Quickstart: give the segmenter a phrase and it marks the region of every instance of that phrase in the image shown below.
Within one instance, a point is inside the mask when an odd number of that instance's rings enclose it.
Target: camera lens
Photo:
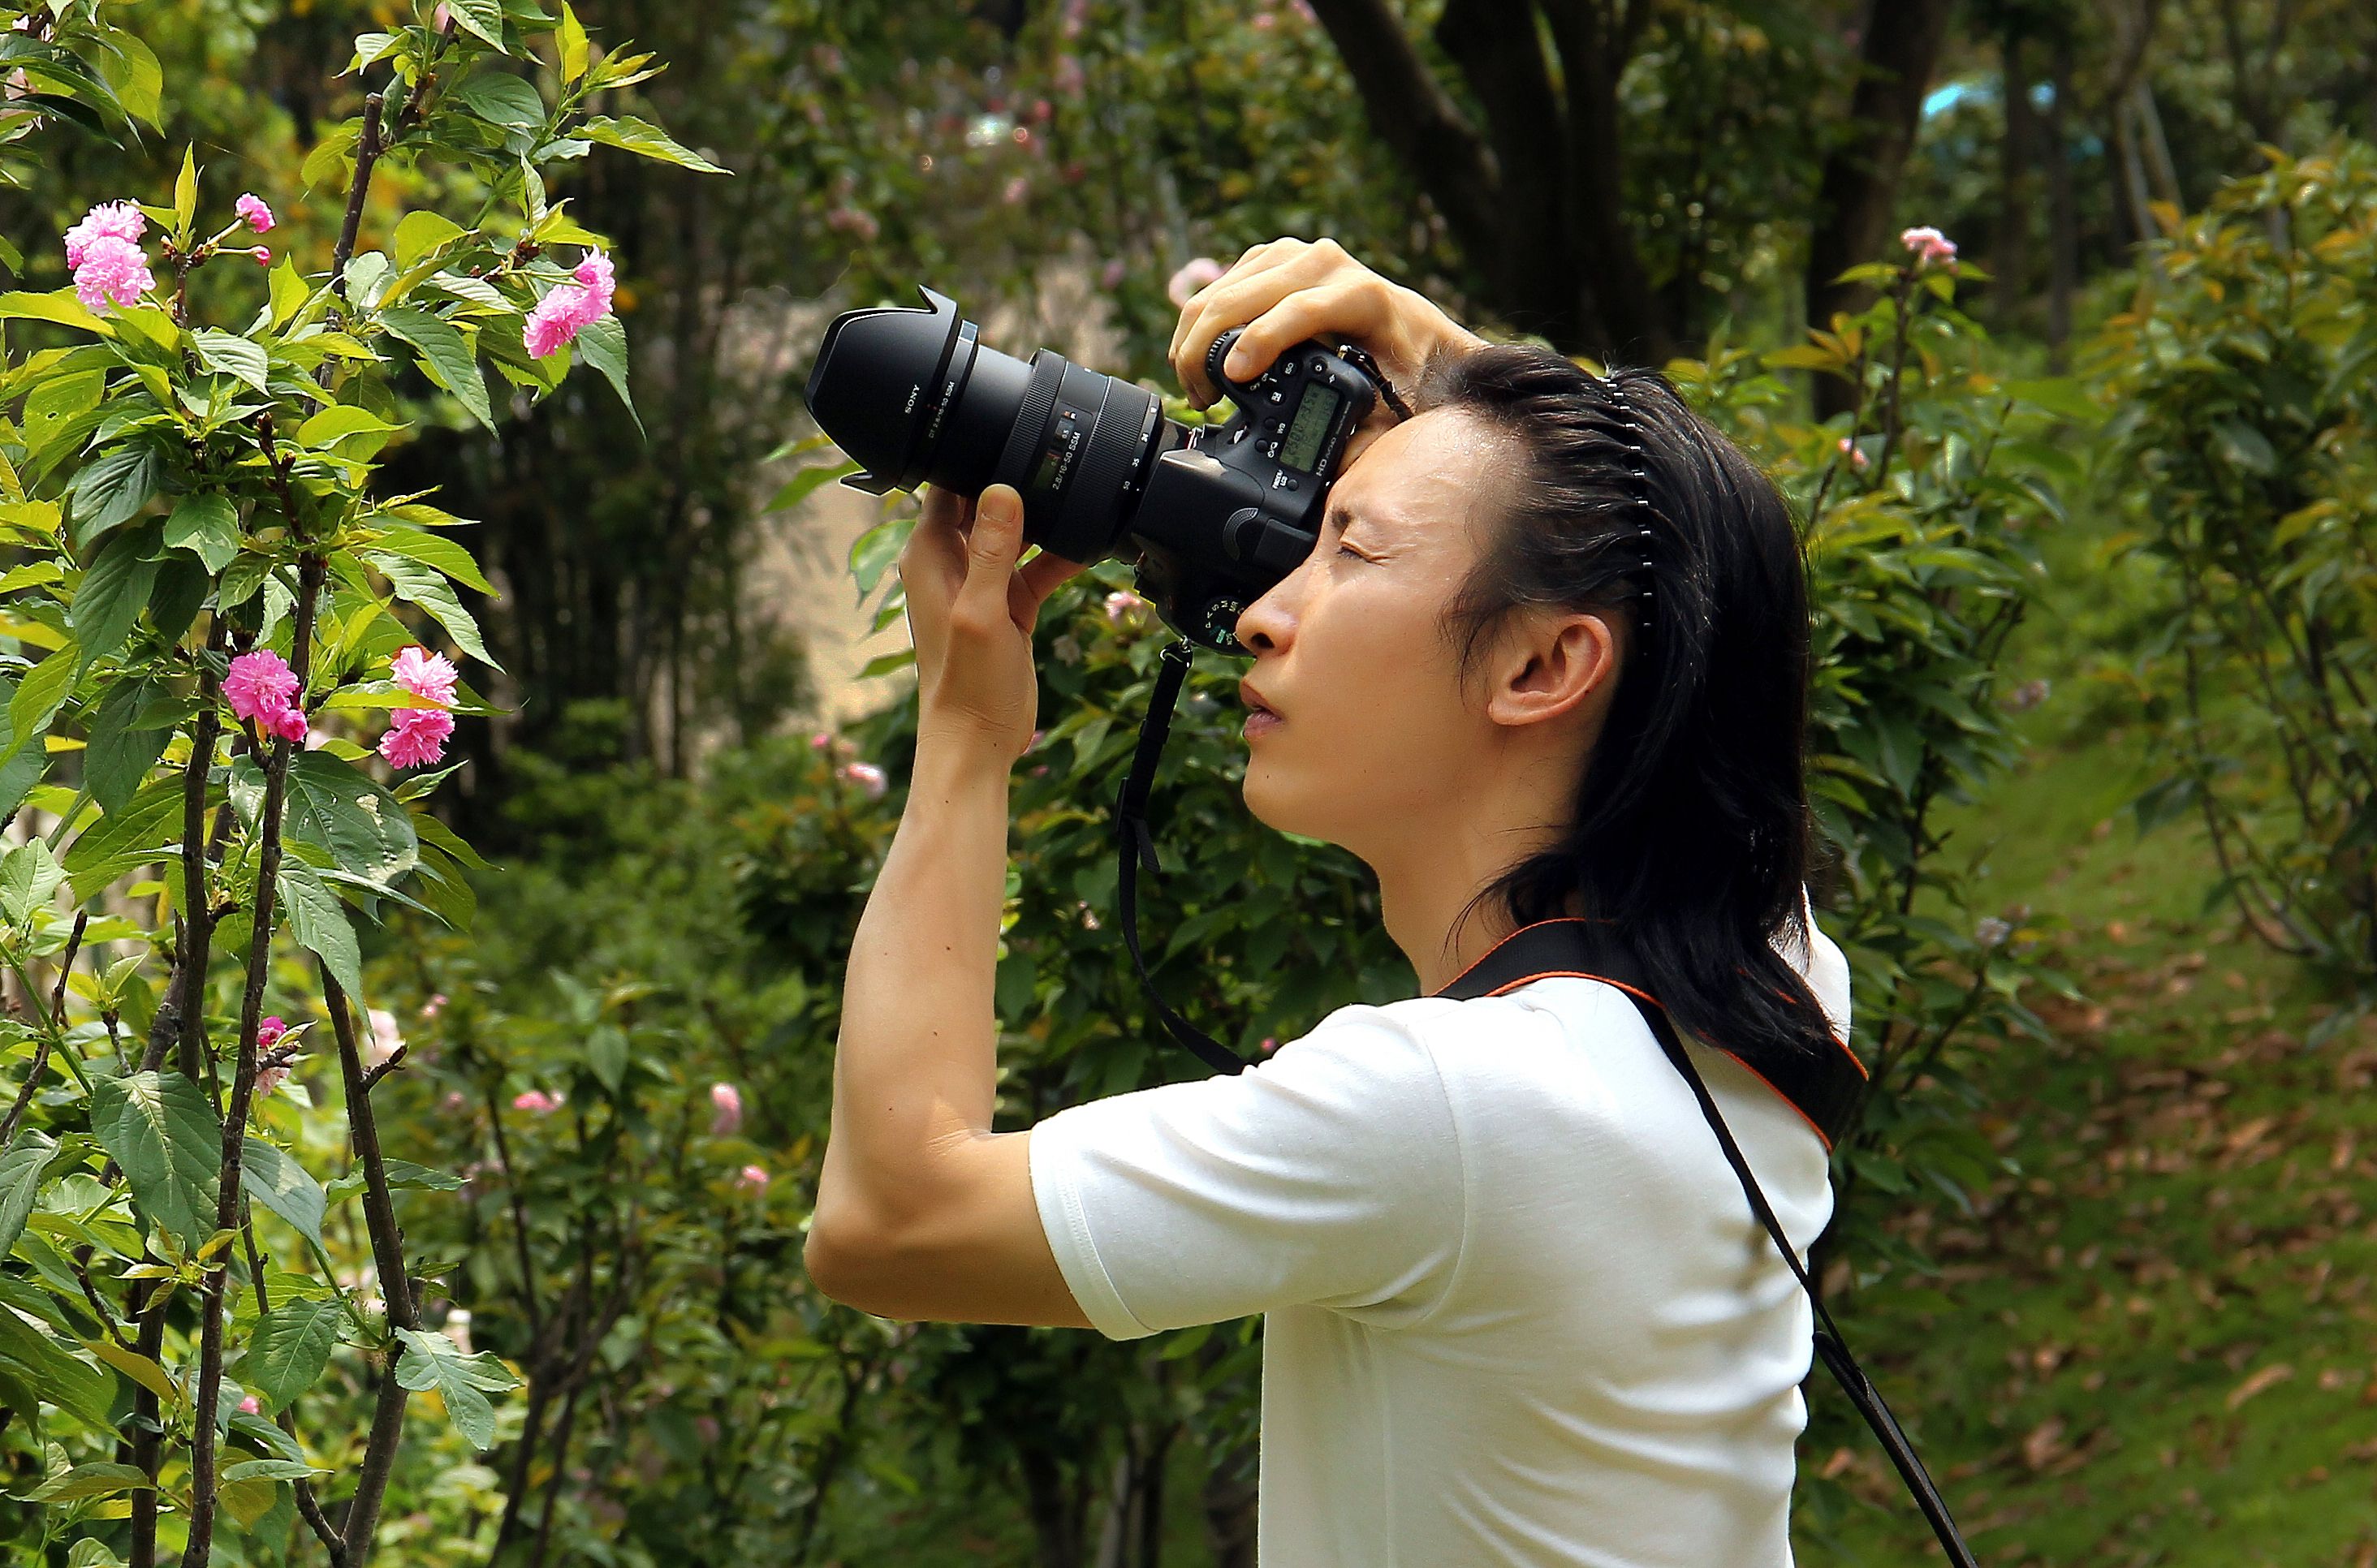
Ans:
[[[846,481],[878,494],[929,481],[972,496],[997,481],[1012,485],[1023,499],[1025,539],[1056,554],[1086,564],[1114,553],[1157,448],[1184,442],[1187,434],[1162,419],[1157,397],[1139,386],[1080,366],[1044,348],[1027,363],[979,343],[977,325],[961,318],[952,300],[925,287],[926,309],[886,307],[845,312],[830,326],[804,392],[811,412],[829,435],[866,470]]]

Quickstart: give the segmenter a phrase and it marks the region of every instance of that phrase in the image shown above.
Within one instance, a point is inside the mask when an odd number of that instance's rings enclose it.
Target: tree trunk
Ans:
[[[1213,1454],[1204,1485],[1202,1501],[1209,1542],[1216,1568],[1256,1568],[1258,1488],[1251,1477],[1254,1455],[1238,1449]]]
[[[2032,172],[2037,155],[2037,115],[2032,101],[2024,36],[2010,28],[2001,40],[2001,75],[2005,124],[2001,153],[2001,208],[1991,265],[1994,279],[1991,290],[1995,318],[2001,331],[2013,325],[2028,297],[2032,232],[2031,215],[2035,186]]]
[[[1035,1568],[1083,1568],[1081,1511],[1076,1503],[1076,1491],[1054,1455],[1037,1446],[1026,1448],[1018,1457],[1025,1483],[1028,1513],[1036,1540]]]
[[[1861,308],[1868,291],[1834,281],[1845,269],[1878,256],[1888,235],[1897,186],[1914,140],[1923,101],[1946,29],[1951,0],[1876,0],[1862,34],[1858,78],[1851,99],[1846,134],[1826,158],[1820,180],[1804,288],[1809,326],[1826,327],[1836,312]],[[1815,383],[1820,414],[1844,410],[1855,398],[1855,387],[1826,376]]]
[[[2077,225],[2071,170],[2067,111],[2072,90],[2072,49],[2068,35],[2057,38],[2051,49],[2050,78],[2053,95],[2046,119],[2050,268],[2047,336],[2052,370],[2062,374],[2070,332],[2077,268]]]

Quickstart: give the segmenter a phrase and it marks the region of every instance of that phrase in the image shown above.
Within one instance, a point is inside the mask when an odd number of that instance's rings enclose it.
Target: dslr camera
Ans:
[[[1163,417],[1157,395],[1039,348],[1027,363],[979,342],[979,327],[941,293],[922,286],[926,308],[883,307],[846,311],[830,324],[805,388],[806,402],[822,428],[863,469],[842,482],[874,494],[914,488],[924,480],[970,497],[994,483],[1009,483],[1022,497],[1025,541],[1084,565],[1109,557],[1134,559],[1141,593],[1182,636],[1220,652],[1248,653],[1235,634],[1239,614],[1309,554],[1347,443],[1377,397],[1361,352],[1301,342],[1244,383],[1224,376],[1220,366],[1243,329],[1227,330],[1209,348],[1205,368],[1236,410],[1226,423],[1192,426]]]

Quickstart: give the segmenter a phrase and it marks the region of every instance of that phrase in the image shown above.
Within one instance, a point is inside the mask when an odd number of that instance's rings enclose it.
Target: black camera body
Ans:
[[[1240,612],[1304,561],[1317,539],[1327,492],[1339,474],[1347,442],[1376,402],[1371,380],[1350,360],[1319,342],[1300,343],[1246,383],[1224,377],[1219,366],[1241,333],[1234,327],[1211,345],[1205,368],[1235,406],[1228,422],[1194,427],[1164,418],[1155,394],[1038,349],[1028,364],[980,343],[977,324],[962,319],[951,299],[922,287],[926,309],[887,307],[844,312],[829,326],[805,391],[818,424],[865,469],[842,482],[876,494],[928,481],[970,496],[1002,481],[1022,495],[1026,540],[1072,561],[1134,556],[1141,593],[1181,635],[1217,651],[1246,653],[1234,630]]]

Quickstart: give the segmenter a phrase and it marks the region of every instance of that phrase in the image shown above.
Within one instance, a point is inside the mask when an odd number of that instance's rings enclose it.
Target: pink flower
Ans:
[[[1905,229],[1900,236],[1901,244],[1916,255],[1917,268],[1939,264],[1953,264],[1958,248],[1936,228],[1926,226]]]
[[[402,648],[391,660],[391,676],[404,690],[448,706],[455,700],[455,689],[460,675],[455,666],[446,657],[416,645]]]
[[[278,1066],[268,1066],[259,1069],[255,1083],[255,1093],[257,1099],[270,1096],[289,1075],[289,1068]]]
[[[259,1401],[256,1396],[249,1395],[243,1397],[236,1408],[240,1412],[253,1415],[260,1412]]]
[[[717,1136],[732,1135],[739,1128],[743,1114],[743,1104],[738,1089],[732,1084],[718,1081],[712,1085],[710,1093],[715,1110],[711,1129],[711,1134]]]
[[[78,299],[88,308],[98,312],[109,303],[130,304],[156,285],[141,249],[130,242],[102,233],[84,245],[80,261],[74,267],[73,280]]]
[[[1146,607],[1147,601],[1129,590],[1117,590],[1107,595],[1105,603],[1105,613],[1111,625],[1120,626],[1136,618]]]
[[[603,252],[592,251],[577,266],[572,279],[555,286],[530,313],[523,327],[525,342],[532,357],[544,358],[573,339],[581,329],[610,312],[615,285],[613,263]]]
[[[80,267],[93,241],[106,237],[137,244],[144,232],[146,220],[137,203],[126,200],[93,206],[80,221],[67,231],[64,237],[66,258],[70,267]]]
[[[543,1091],[532,1089],[517,1095],[512,1102],[513,1109],[535,1114],[544,1114],[555,1109],[560,1101]]]
[[[258,1052],[269,1052],[288,1031],[287,1024],[278,1016],[268,1016],[259,1023],[257,1043]]]
[[[1837,443],[1837,449],[1849,459],[1853,467],[1863,468],[1868,467],[1870,461],[1864,452],[1850,437],[1843,436]]]
[[[1260,1043],[1260,1048],[1261,1051],[1267,1054],[1275,1051],[1278,1043],[1275,1038],[1266,1036]]]
[[[1101,269],[1100,278],[1101,287],[1109,290],[1117,289],[1123,281],[1128,270],[1126,262],[1120,258],[1115,258],[1106,262]]]
[[[1010,179],[1003,191],[1003,200],[1010,205],[1020,204],[1029,192],[1029,181],[1027,175],[1018,174]]]
[[[820,731],[812,734],[808,742],[813,750],[823,752],[831,744],[832,737],[829,732]]]
[[[841,777],[861,787],[869,799],[880,799],[888,789],[888,778],[882,769],[875,765],[861,761],[854,761],[845,765],[838,770]]]
[[[1166,287],[1167,296],[1175,305],[1185,307],[1194,294],[1224,275],[1224,268],[1210,257],[1200,256],[1186,263],[1169,278]]]
[[[845,204],[838,206],[828,212],[825,221],[829,229],[854,233],[861,243],[872,242],[879,233],[879,223],[871,214],[861,208]]]
[[[310,730],[307,719],[301,709],[293,707],[284,709],[268,722],[266,727],[272,732],[293,742],[304,742],[308,739]]]
[[[271,253],[269,246],[257,245],[245,251],[261,267],[269,267],[271,261]]]
[[[451,714],[442,709],[407,708],[396,711],[389,729],[381,736],[376,750],[393,766],[402,768],[433,764],[442,759],[444,743],[455,728]]]
[[[746,1164],[736,1177],[736,1185],[756,1193],[764,1193],[770,1180],[770,1174],[758,1164]]]
[[[289,708],[299,685],[298,678],[280,654],[269,649],[257,649],[233,659],[222,683],[222,694],[237,719],[261,720],[268,729],[273,727]]]
[[[252,193],[242,194],[235,203],[235,211],[238,217],[245,220],[254,232],[260,233],[268,232],[275,226],[276,220],[269,207],[260,198]]]
[[[432,994],[421,1006],[420,1014],[424,1019],[436,1017],[448,1002],[448,998],[444,993],[440,992]]]
[[[404,1043],[394,1015],[386,1009],[371,1008],[366,1011],[371,1034],[364,1050],[366,1066],[376,1067],[390,1059]]]

